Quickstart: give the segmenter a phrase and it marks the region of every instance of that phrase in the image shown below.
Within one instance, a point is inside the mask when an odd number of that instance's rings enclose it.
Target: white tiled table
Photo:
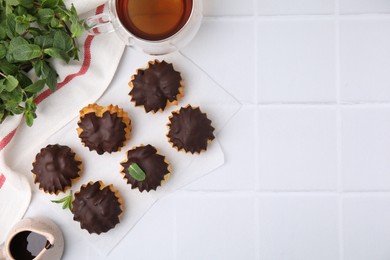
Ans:
[[[205,18],[198,36],[183,52],[244,105],[218,136],[226,157],[225,165],[202,179],[158,202],[112,252],[107,259],[166,259],[201,260],[205,259],[312,260],[390,260],[390,0],[205,0]],[[64,259],[104,259],[82,242],[68,239]]]

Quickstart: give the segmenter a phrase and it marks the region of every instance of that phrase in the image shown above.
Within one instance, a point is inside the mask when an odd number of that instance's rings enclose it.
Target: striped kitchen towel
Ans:
[[[123,53],[125,45],[114,33],[100,37],[86,34],[78,40],[80,52],[80,61],[73,61],[68,64],[58,61],[52,63],[59,75],[59,82],[57,90],[53,93],[48,90],[42,92],[34,101],[38,106],[37,113],[38,117],[31,128],[27,130],[28,134],[18,134],[18,129],[27,127],[22,116],[8,117],[0,126],[0,244],[3,242],[8,231],[14,224],[22,218],[29,205],[31,197],[31,173],[22,173],[13,171],[13,167],[18,161],[14,154],[36,147],[78,115],[79,109],[88,104],[96,101],[104,92],[110,83],[114,75]],[[67,0],[67,4],[73,3],[82,18],[101,13],[105,11],[104,0]]]

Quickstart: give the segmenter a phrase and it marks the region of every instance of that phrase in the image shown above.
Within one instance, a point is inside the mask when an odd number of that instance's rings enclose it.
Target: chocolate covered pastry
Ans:
[[[138,69],[136,74],[132,76],[131,80],[129,83],[131,90],[129,94],[131,97],[131,101],[135,102],[135,106],[143,106],[146,112],[153,112],[162,111],[170,104],[178,105],[178,99],[184,95],[183,90],[182,79],[180,73],[174,70],[173,65],[164,61],[155,60],[148,63],[149,67],[146,69]]]
[[[85,229],[90,233],[94,233],[99,234],[104,233],[115,227],[120,221],[120,217],[123,212],[122,206],[123,202],[118,191],[114,189],[113,185],[106,186],[100,181],[96,182],[90,182],[82,186],[79,192],[76,192],[72,205],[72,211],[74,215],[73,220],[80,222],[81,229]]]
[[[125,161],[121,162],[122,168],[121,172],[128,184],[131,184],[133,190],[134,189],[138,188],[142,193],[145,189],[147,191],[154,190],[161,185],[165,181],[169,178],[170,172],[169,167],[169,163],[165,159],[163,155],[158,154],[156,148],[151,145],[146,145],[133,148],[127,152],[127,157]]]
[[[34,176],[34,183],[39,184],[39,189],[49,193],[58,195],[59,192],[64,192],[71,187],[72,183],[81,177],[79,174],[82,168],[82,163],[76,156],[76,155],[68,146],[64,146],[57,144],[54,145],[49,145],[46,147],[41,149],[37,155],[33,164],[32,172]]]
[[[212,141],[215,137],[213,133],[214,129],[211,124],[211,120],[207,118],[206,114],[201,112],[198,106],[194,108],[188,104],[186,107],[182,107],[179,111],[172,112],[172,114],[169,118],[169,122],[167,125],[169,129],[167,135],[169,141],[175,149],[176,148],[178,151],[183,150],[192,154],[201,152],[207,150],[208,143]]]
[[[94,150],[99,154],[106,152],[110,153],[118,151],[124,146],[126,141],[130,138],[131,126],[131,121],[125,111],[117,106],[111,105],[107,107],[102,107],[96,104],[92,104],[83,108],[80,112],[80,119],[78,123],[79,128],[77,130],[80,138],[82,142],[90,151]]]

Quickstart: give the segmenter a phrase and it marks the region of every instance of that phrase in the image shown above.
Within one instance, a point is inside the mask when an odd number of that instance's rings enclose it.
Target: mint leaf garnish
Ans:
[[[146,177],[146,175],[144,171],[137,165],[139,164],[133,163],[129,166],[128,171],[129,173],[135,180],[140,181],[144,181]]]
[[[62,207],[64,209],[68,208],[71,212],[72,208],[72,202],[73,198],[72,194],[72,190],[71,190],[69,195],[62,198],[63,199],[57,200],[51,200],[51,202],[61,204],[63,204]]]

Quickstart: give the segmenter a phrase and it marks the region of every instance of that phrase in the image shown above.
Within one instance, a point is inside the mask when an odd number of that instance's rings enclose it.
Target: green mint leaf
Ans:
[[[19,82],[19,86],[23,89],[24,89],[28,86],[29,86],[33,83],[31,79],[29,78],[25,72],[20,72],[16,74],[15,77]]]
[[[55,200],[51,200],[51,202],[56,203],[63,203],[67,200],[67,196],[65,197],[61,198],[63,199]]]
[[[68,22],[69,20],[69,16],[71,15],[70,10],[69,12],[66,8],[59,6],[57,6],[55,10],[56,16],[59,19],[64,22]]]
[[[33,22],[37,21],[37,18],[34,16],[30,14],[26,14],[25,17],[26,17],[25,20],[27,22]]]
[[[15,75],[15,78],[19,81],[19,85],[24,88],[27,86],[31,85],[33,83],[31,79],[25,74],[26,73],[21,71]]]
[[[69,20],[71,24],[70,29],[70,30],[72,33],[72,38],[76,38],[80,37],[83,33],[84,32],[84,28],[82,24],[79,20],[77,12],[73,4],[72,4],[70,9],[71,15],[69,16]]]
[[[19,0],[6,0],[6,4],[11,6],[15,6],[19,5]]]
[[[4,40],[7,36],[6,31],[6,24],[7,23],[4,22],[0,23],[0,40]]]
[[[33,96],[29,98],[25,101],[25,107],[26,111],[36,112],[35,111],[37,106],[36,105],[34,102],[34,98]]]
[[[17,16],[16,16],[15,20],[17,21],[15,22],[24,23],[30,23],[36,21],[37,19],[33,16],[27,13],[23,14],[21,14]]]
[[[11,39],[10,44],[10,46],[9,46],[11,53],[13,50],[13,48],[15,48],[20,45],[29,44],[29,42],[27,40],[20,36],[18,36],[16,37]]]
[[[27,31],[30,26],[30,24],[26,22],[16,22],[15,31],[17,34],[21,35],[25,33],[26,31],[27,33]]]
[[[76,9],[73,4],[72,2],[70,9],[70,11],[74,18],[75,17],[77,20],[78,18],[78,14]]]
[[[40,61],[33,62],[33,67],[37,76],[40,77],[42,76],[43,67],[44,65],[43,66],[44,61],[42,60],[38,60]]]
[[[73,58],[75,60],[79,60],[79,56],[78,53],[79,55],[79,50],[76,48],[74,48],[70,53],[70,54]]]
[[[35,118],[34,113],[30,112],[25,112],[24,117],[25,115],[25,119],[27,126],[31,127],[33,124],[33,122]]]
[[[9,107],[7,108],[9,112],[12,112],[12,114],[22,114],[24,112],[24,108],[20,106],[15,106],[17,107]]]
[[[76,38],[80,37],[83,33],[84,32],[84,28],[81,23],[77,21],[78,22],[72,22],[71,25],[70,30],[72,33],[72,38]]]
[[[36,21],[36,18],[33,16],[27,13],[23,13],[25,14],[21,14],[15,17],[15,21],[18,22],[23,23],[27,23]]]
[[[12,6],[7,4],[6,6],[5,13],[6,15],[11,14],[12,14],[14,9],[13,8]]]
[[[71,37],[66,33],[60,30],[55,32],[53,40],[53,47],[60,49],[66,52],[68,52],[73,49],[73,42]]]
[[[62,23],[61,24],[60,20],[54,17],[53,17],[50,22],[50,27],[52,28],[59,29],[64,27]]]
[[[39,92],[44,88],[45,84],[45,80],[39,80],[30,85],[25,88],[24,90],[29,93],[33,93],[34,94]]]
[[[44,8],[45,9],[40,9],[37,14],[38,22],[41,24],[46,25],[50,24],[51,21],[55,14],[53,10],[52,9]]]
[[[15,20],[16,16],[13,14],[8,14],[6,20],[6,35],[11,39],[17,36],[15,29],[16,25],[16,21]]]
[[[59,0],[42,0],[42,7],[47,8],[54,8],[59,4]]]
[[[70,58],[68,54],[64,51],[60,49],[56,48],[49,48],[44,50],[44,53],[49,55],[50,56],[54,58],[57,58],[63,60],[67,63],[69,62]]]
[[[23,98],[23,94],[20,88],[16,88],[11,92],[5,92],[3,91],[1,95],[3,100],[6,107],[7,108],[14,108],[16,107],[22,102]]]
[[[62,208],[62,209],[66,209],[68,207],[69,203],[67,200],[63,203]]]
[[[5,83],[5,79],[1,79],[0,82],[0,94],[4,91],[6,87]]]
[[[33,6],[34,0],[19,0],[20,5],[28,9],[29,9],[33,8],[34,4]]]
[[[5,89],[7,92],[11,92],[12,91],[18,86],[19,82],[16,78],[11,75],[7,75],[9,76],[6,76],[5,81],[5,85],[6,85]]]
[[[15,17],[15,21],[21,23],[25,22],[25,17],[22,15],[17,16]]]
[[[17,46],[12,49],[12,53],[13,57],[16,61],[27,61],[32,59],[37,58],[42,56],[42,52],[40,47],[38,45],[32,44],[24,44]]]
[[[14,13],[18,15],[26,15],[28,14],[28,10],[24,7],[20,5],[18,6],[17,6],[15,11]]]
[[[68,9],[67,9],[65,5],[62,5],[60,2],[60,5],[59,5],[54,9],[57,15],[58,13],[61,16],[65,16],[69,17],[72,16],[72,12]]]
[[[59,200],[50,200],[54,203],[61,203],[59,204],[63,203],[63,204],[62,208],[64,209],[68,208],[71,212],[72,208],[72,204],[73,198],[72,190],[71,190],[68,196],[65,197]]]
[[[42,62],[42,66],[41,70],[42,74],[42,79],[45,79],[45,81],[51,91],[54,92],[57,86],[57,74],[55,70],[46,62]]]
[[[6,49],[5,45],[0,43],[0,59],[2,59],[6,56],[7,52],[7,47]]]
[[[44,49],[48,48],[53,47],[54,40],[52,36],[53,35],[42,35],[34,37],[34,43],[38,45],[39,46]]]
[[[7,61],[3,59],[4,60],[0,60],[0,70],[5,74],[12,74],[17,73],[15,72],[19,69],[18,68],[16,65],[12,64]]]
[[[146,175],[144,171],[137,165],[139,164],[133,163],[129,166],[128,171],[129,173],[135,180],[140,181],[144,181],[146,177]]]
[[[64,1],[63,0],[59,0],[59,6],[64,7],[66,7]]]

